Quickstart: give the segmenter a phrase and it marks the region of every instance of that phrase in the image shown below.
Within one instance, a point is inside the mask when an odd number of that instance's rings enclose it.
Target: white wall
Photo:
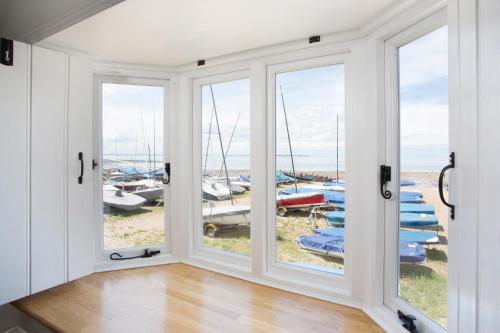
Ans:
[[[29,260],[28,256],[29,248],[29,214],[28,179],[29,148],[28,144],[29,136],[29,91],[30,47],[25,44],[15,42],[14,47],[15,53],[14,66],[10,67],[0,65],[0,181],[2,187],[0,194],[0,254],[0,305],[28,294],[29,290]]]

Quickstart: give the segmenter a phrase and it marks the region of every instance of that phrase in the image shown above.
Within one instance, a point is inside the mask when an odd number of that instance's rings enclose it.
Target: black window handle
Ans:
[[[393,196],[392,195],[391,191],[385,189],[385,184],[389,181],[391,181],[391,166],[381,165],[380,170],[380,187],[381,195],[382,195],[384,199],[389,199]]]
[[[441,171],[439,178],[439,183],[438,185],[440,198],[444,205],[445,205],[450,208],[450,216],[453,221],[455,217],[455,205],[449,203],[445,200],[444,195],[444,186],[443,181],[446,171],[455,167],[455,154],[453,151],[450,155],[450,164],[444,167]]]
[[[84,166],[83,157],[83,153],[81,152],[78,153],[78,158],[80,162],[80,167],[81,171],[80,172],[80,176],[78,178],[78,184],[82,184],[83,182]]]
[[[169,184],[170,182],[170,163],[165,163],[165,174],[163,180],[163,184]]]

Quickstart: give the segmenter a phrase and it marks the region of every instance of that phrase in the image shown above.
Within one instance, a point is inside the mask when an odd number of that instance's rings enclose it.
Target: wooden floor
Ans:
[[[362,311],[252,283],[183,264],[167,265],[94,274],[18,301],[14,305],[55,331],[68,332],[213,332],[338,332],[383,332],[380,328],[369,318]]]

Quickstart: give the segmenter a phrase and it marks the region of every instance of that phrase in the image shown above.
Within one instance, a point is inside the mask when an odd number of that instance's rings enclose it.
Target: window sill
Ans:
[[[94,265],[94,272],[101,272],[117,270],[124,269],[144,267],[174,263],[178,263],[180,261],[178,259],[174,258],[172,254],[161,254],[148,258],[140,258],[128,260],[118,261],[105,260],[98,262]]]

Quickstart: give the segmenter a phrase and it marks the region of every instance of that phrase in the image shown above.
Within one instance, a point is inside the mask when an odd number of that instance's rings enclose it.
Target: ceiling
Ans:
[[[181,0],[126,0],[49,37],[45,41],[56,45],[84,53],[96,58],[110,61],[169,66],[179,66],[195,61],[305,38],[312,35],[332,33],[357,29],[368,23],[393,5],[406,2],[403,0]]]

